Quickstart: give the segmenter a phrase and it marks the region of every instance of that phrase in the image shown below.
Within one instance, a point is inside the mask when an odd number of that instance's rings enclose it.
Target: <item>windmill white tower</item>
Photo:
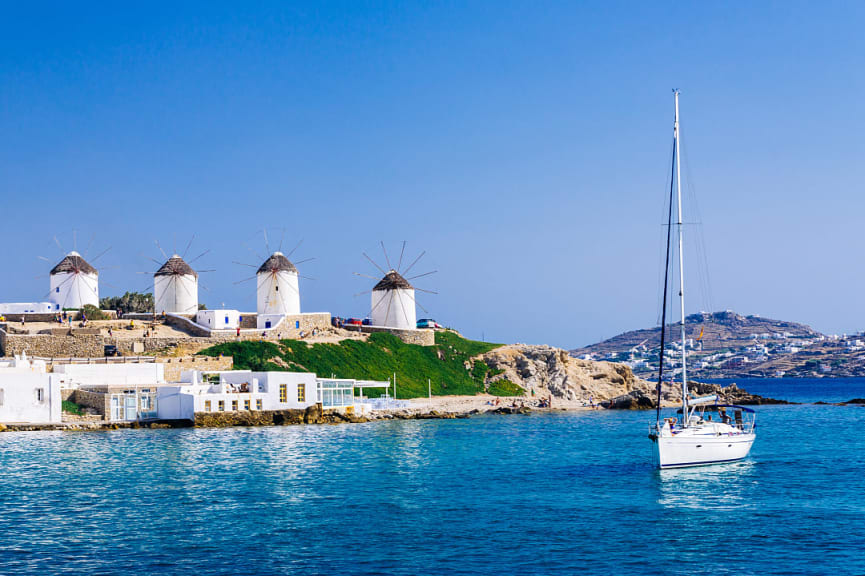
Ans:
[[[198,275],[180,255],[174,254],[154,273],[154,312],[159,313],[165,313],[186,315],[195,314],[198,310]]]
[[[362,254],[384,275],[371,290],[371,304],[370,319],[373,326],[401,329],[417,329],[417,318],[416,307],[421,305],[416,302],[415,291],[436,294],[432,291],[416,288],[408,281],[433,274],[437,271],[429,272],[413,276],[407,279],[404,275],[408,273],[426,253],[421,253],[409,266],[401,270],[406,243],[403,242],[397,267],[391,267],[387,252],[382,241],[381,245],[387,265],[387,271],[376,263],[365,253]]]
[[[412,329],[416,328],[415,288],[396,270],[391,269],[385,275],[374,287],[371,294],[371,318],[373,326],[382,326],[400,329]]]
[[[276,315],[295,315],[300,314],[300,300],[297,268],[282,252],[276,251],[261,264],[256,273],[257,283],[257,312],[259,316]]]
[[[76,251],[71,251],[50,271],[50,300],[62,309],[81,309],[86,303],[99,307],[98,276],[98,271],[91,265]]]

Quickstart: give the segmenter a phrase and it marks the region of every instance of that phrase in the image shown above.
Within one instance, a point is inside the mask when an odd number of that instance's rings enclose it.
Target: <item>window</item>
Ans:
[[[37,402],[42,403],[44,402],[44,388],[36,388],[35,391],[36,398]]]
[[[257,399],[256,402],[256,409],[258,410],[262,410],[262,408],[263,404],[262,399]]]
[[[297,394],[298,402],[305,402],[305,384],[300,384],[298,385]]]
[[[281,383],[279,387],[279,399],[280,403],[286,403],[287,401],[287,386],[285,383]]]
[[[275,287],[275,291],[278,291],[279,287],[277,284]]]
[[[211,410],[211,401],[209,400],[205,400],[204,405],[204,411],[206,412],[210,412]]]
[[[272,324],[271,321],[267,320],[265,324],[265,328],[267,329],[271,328]]]
[[[238,402],[237,400],[233,400],[232,403],[232,411],[237,411],[238,409]]]
[[[225,324],[229,324],[229,317],[227,316],[225,316]]]
[[[251,402],[249,399],[245,399],[247,400],[244,400],[244,410],[249,411]]]
[[[224,400],[219,400],[218,403],[218,409],[220,412],[224,412],[225,410],[225,404]]]
[[[57,293],[61,292],[60,291],[59,285],[57,288],[56,286],[55,292]]]

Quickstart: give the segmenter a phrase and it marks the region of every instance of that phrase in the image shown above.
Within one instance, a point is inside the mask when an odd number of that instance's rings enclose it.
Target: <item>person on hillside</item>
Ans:
[[[237,326],[236,329],[236,337],[240,338],[241,330],[240,326]]]

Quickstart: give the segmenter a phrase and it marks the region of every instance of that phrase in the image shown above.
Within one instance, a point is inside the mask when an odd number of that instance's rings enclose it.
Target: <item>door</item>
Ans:
[[[121,397],[118,395],[111,395],[110,404],[110,411],[111,409],[110,419],[113,421],[122,420],[122,412]]]
[[[125,396],[125,420],[135,420],[137,417],[137,405],[136,398],[133,396]]]

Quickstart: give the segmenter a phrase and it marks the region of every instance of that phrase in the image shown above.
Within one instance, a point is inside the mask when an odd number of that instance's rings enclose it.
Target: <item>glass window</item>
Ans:
[[[305,384],[300,384],[298,385],[297,394],[298,402],[305,402]]]
[[[258,410],[262,410],[262,408],[263,404],[262,399],[257,399],[256,402],[256,409]]]
[[[244,400],[244,410],[249,411],[251,402],[249,399],[245,399],[247,400]]]
[[[210,412],[211,410],[211,401],[209,400],[205,400],[204,405],[204,411],[206,412]]]
[[[232,411],[237,411],[238,409],[238,402],[237,400],[233,400],[232,403]]]
[[[38,388],[35,390],[36,398],[37,402],[41,403],[44,402],[44,389],[42,388]]]
[[[225,410],[225,404],[224,400],[219,400],[218,403],[218,409],[220,412],[224,412]]]
[[[286,403],[287,401],[287,386],[285,383],[281,383],[279,387],[279,399],[280,403]]]

